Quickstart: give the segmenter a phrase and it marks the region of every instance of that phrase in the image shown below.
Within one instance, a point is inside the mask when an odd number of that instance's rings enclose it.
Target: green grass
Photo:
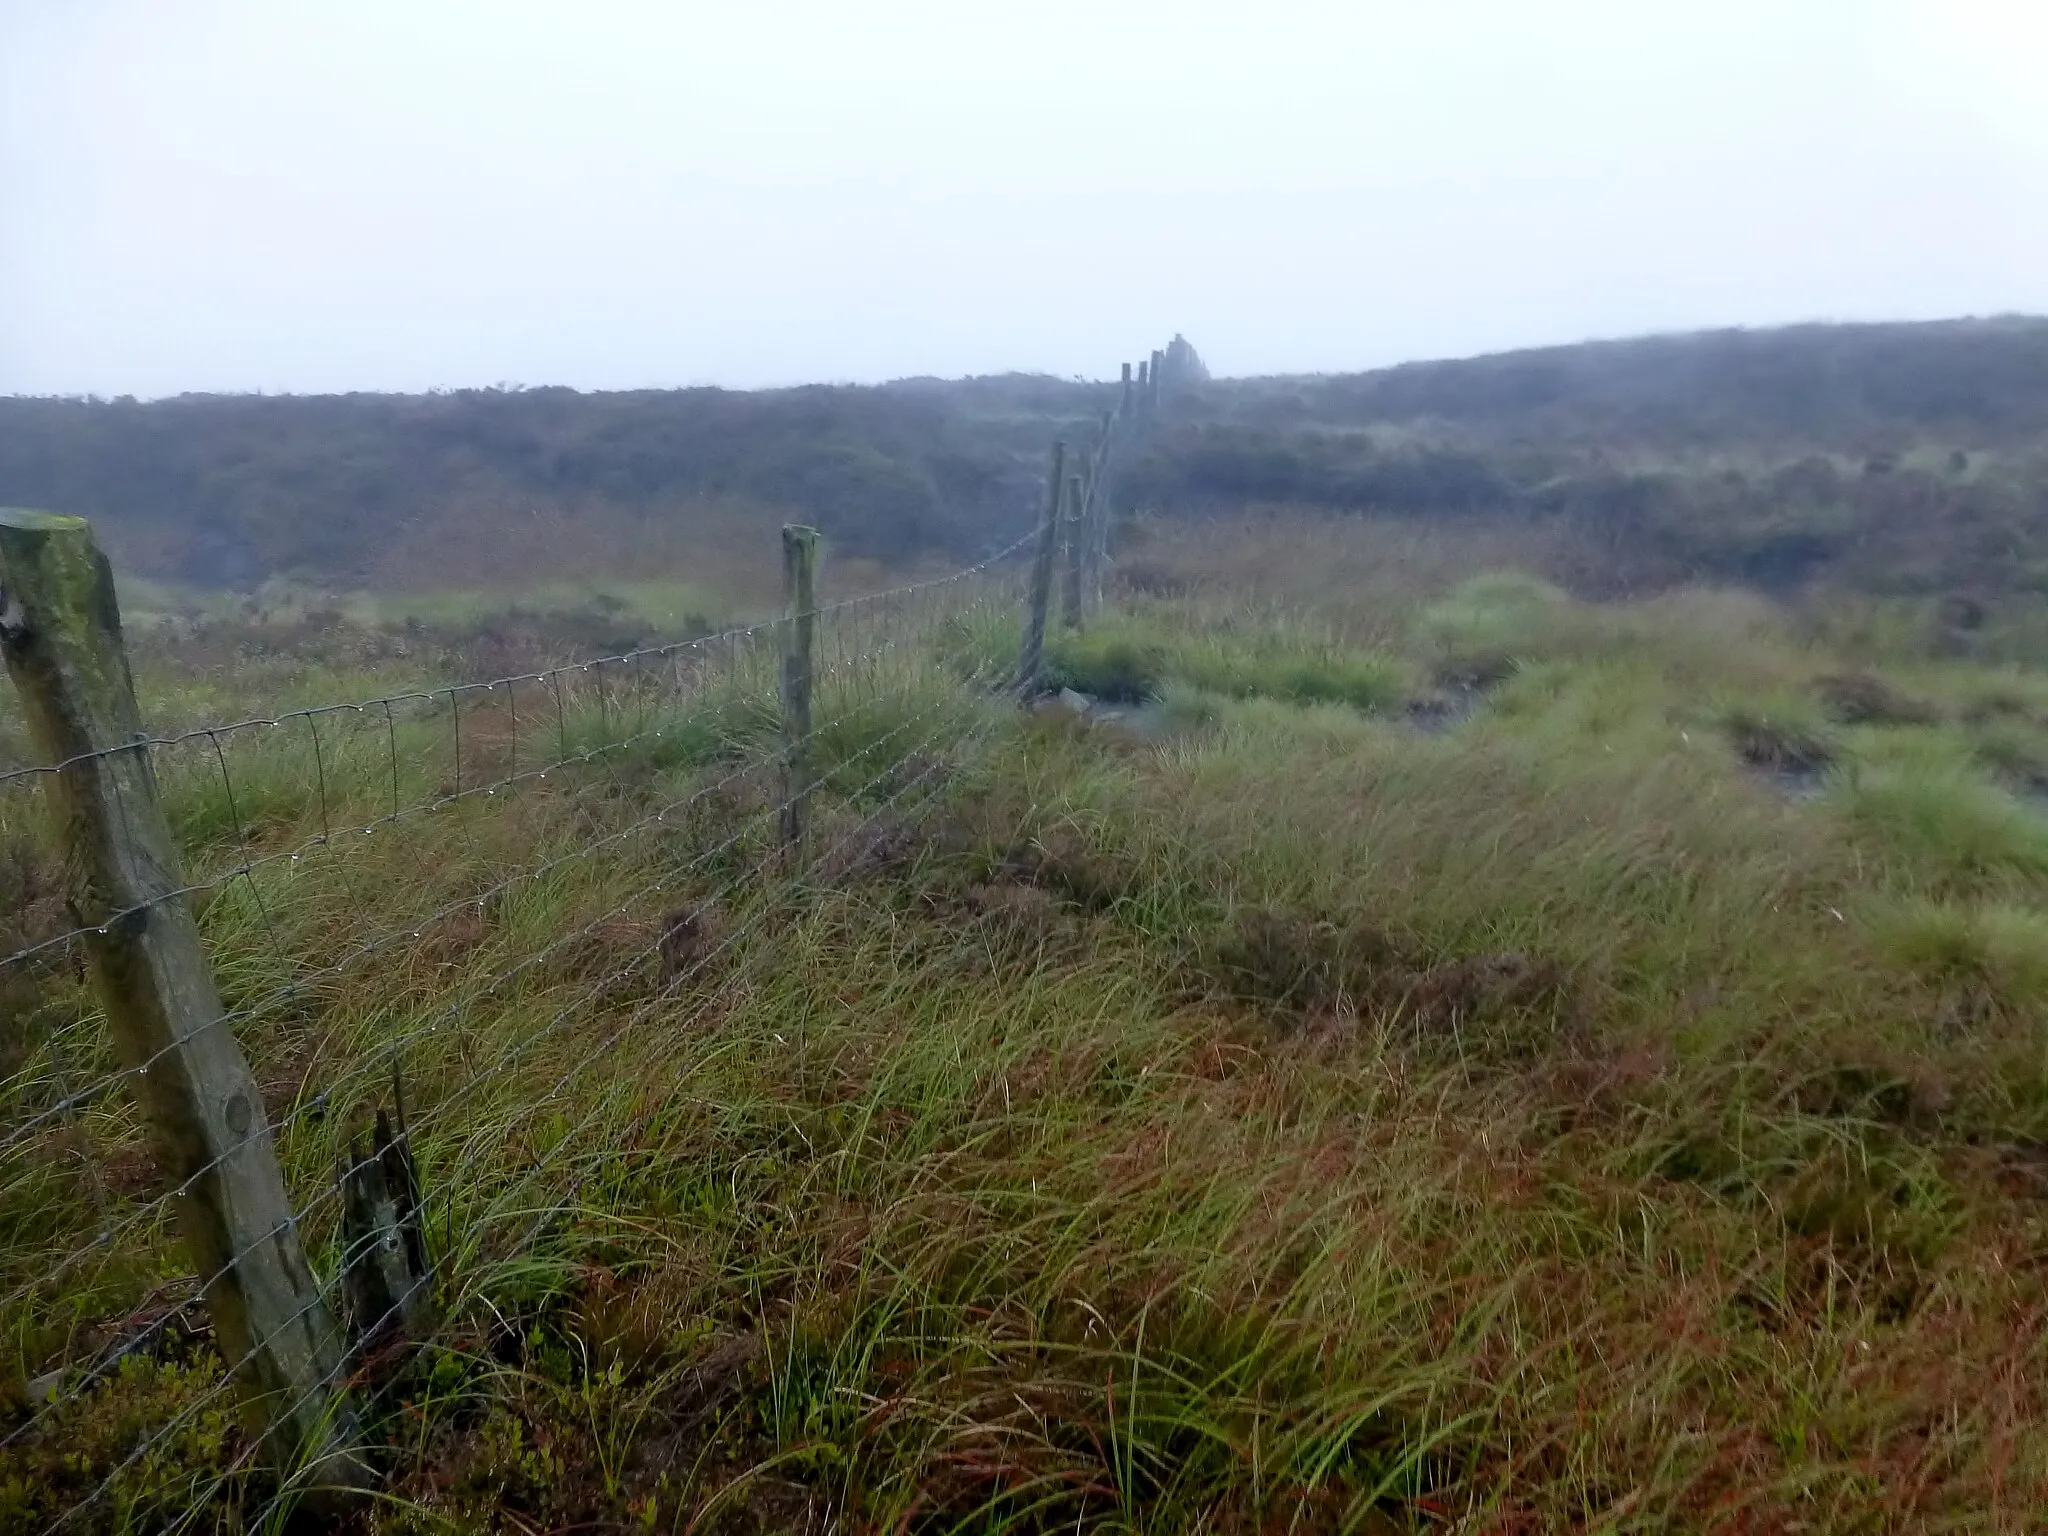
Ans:
[[[1023,714],[982,686],[1014,665],[1015,621],[995,606],[938,623],[933,641],[821,681],[811,872],[794,883],[775,859],[772,660],[678,708],[664,691],[577,679],[560,719],[521,707],[521,756],[567,744],[589,760],[262,868],[223,887],[202,916],[229,1006],[263,1005],[242,1027],[317,1262],[332,1264],[334,1156],[402,1059],[442,1266],[445,1330],[372,1411],[391,1477],[377,1529],[1177,1531],[2025,1529],[2048,1503],[2039,1147],[2048,1137],[2048,822],[2012,790],[1989,731],[2034,729],[2035,674],[1948,662],[1886,673],[1933,718],[1841,720],[1822,684],[1858,665],[1761,600],[1719,591],[1607,606],[1424,563],[1399,623],[1207,591],[1135,604],[1052,651],[1074,687],[1159,701],[1161,735]],[[168,1230],[120,1228],[151,1187],[135,1113],[112,1096],[0,1165],[0,1278],[17,1392],[186,1269]],[[219,1379],[203,1341],[147,1354],[0,1454],[0,1512],[34,1530]],[[165,784],[195,862],[297,846],[315,830],[304,744],[254,745],[232,818],[194,770]],[[160,1456],[123,1471],[99,1528],[242,1520],[270,1495],[262,1473],[224,1475],[240,1431],[201,1413]],[[108,1065],[79,974],[38,969],[9,1062],[10,1121]],[[335,734],[329,811],[367,825],[390,793],[381,718]],[[448,711],[402,717],[401,802],[432,798],[453,781]],[[1391,708],[1447,669],[1490,681],[1468,722],[1426,733]],[[511,767],[509,710],[468,703],[478,773]],[[0,868],[51,873],[30,818],[0,802]],[[1757,740],[1826,761],[1827,794],[1788,798]],[[54,1263],[103,1230],[123,1234],[60,1275]]]

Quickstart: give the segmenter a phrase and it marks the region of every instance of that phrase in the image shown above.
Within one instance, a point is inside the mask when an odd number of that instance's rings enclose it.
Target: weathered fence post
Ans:
[[[344,1244],[343,1287],[354,1337],[354,1361],[383,1368],[404,1357],[405,1348],[429,1337],[437,1322],[431,1267],[427,1258],[421,1189],[406,1119],[401,1075],[393,1066],[393,1110],[376,1109],[373,1140],[366,1150],[353,1135],[340,1174]]]
[[[1062,604],[1063,626],[1069,629],[1079,628],[1082,618],[1085,526],[1084,522],[1083,475],[1075,473],[1068,476],[1063,529],[1064,554]]]
[[[809,749],[812,728],[813,656],[816,617],[815,576],[818,534],[814,528],[790,524],[782,529],[785,614],[781,681],[784,739],[784,796],[781,814],[781,835],[784,848],[801,851],[809,822],[810,778]]]
[[[1061,505],[1065,482],[1065,441],[1054,442],[1046,506],[1033,566],[1016,686],[1028,698],[1037,692],[1042,671],[1045,630],[1060,529]]]
[[[1156,349],[1151,356],[1151,361],[1149,382],[1150,394],[1148,405],[1151,413],[1156,415],[1162,403],[1165,389],[1164,380],[1164,369],[1165,353]]]
[[[338,1377],[343,1355],[340,1331],[304,1256],[258,1088],[224,1014],[188,900],[176,846],[162,812],[124,648],[112,573],[85,519],[0,508],[0,641],[37,750],[59,769],[46,780],[65,849],[66,883],[110,1033],[147,1120],[158,1169],[168,1189],[248,1426],[282,1470],[302,1472],[308,1485],[330,1491],[368,1486],[356,1417]]]

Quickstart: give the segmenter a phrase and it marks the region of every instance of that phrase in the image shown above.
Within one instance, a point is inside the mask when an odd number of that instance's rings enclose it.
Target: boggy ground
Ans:
[[[385,1386],[373,1413],[392,1496],[362,1516],[379,1530],[2027,1530],[2048,1512],[2048,958],[2048,829],[2033,788],[2048,764],[2048,675],[1895,641],[1846,640],[1842,617],[1715,591],[1588,606],[1526,575],[1470,574],[1500,552],[1431,548],[1403,584],[1375,530],[1259,528],[1264,590],[1247,597],[1235,558],[1177,570],[1155,550],[1152,590],[1054,653],[1065,682],[1156,699],[1164,734],[1007,710],[926,679],[953,726],[924,733],[917,795],[842,784],[800,894],[696,870],[652,907],[621,901],[677,844],[651,841],[439,928],[248,1044],[282,1108],[503,963],[572,932],[544,966],[411,1056],[444,1280],[445,1334]],[[346,890],[412,913],[587,840],[716,760],[710,733],[692,748],[425,824],[414,838],[352,853]],[[0,1511],[35,1530],[216,1372],[203,1329],[167,1335],[5,1457]],[[219,1480],[239,1431],[204,1413],[81,1523],[236,1525],[269,1498],[255,1473]],[[39,1162],[9,1170],[9,1278],[104,1217],[132,1131],[112,1112],[82,1128],[112,1190]],[[166,1241],[15,1311],[23,1383],[183,1271]],[[291,951],[316,952],[349,922],[339,860],[268,906]],[[743,782],[694,808],[680,845],[696,849],[765,801]],[[223,900],[206,917],[225,957],[261,955],[255,915]],[[1324,579],[1335,548],[1381,573],[1366,613],[1356,585]],[[947,663],[1006,644],[998,624],[954,631]],[[661,968],[612,981],[620,953],[651,942]],[[1305,561],[1296,601],[1278,595],[1290,548]],[[328,1146],[286,1144],[310,1181]]]

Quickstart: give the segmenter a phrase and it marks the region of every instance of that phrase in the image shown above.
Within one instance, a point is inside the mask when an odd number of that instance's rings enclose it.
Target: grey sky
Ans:
[[[810,0],[519,3],[515,0],[0,0],[0,393],[404,389],[510,381],[612,387],[710,382],[739,385],[1024,369],[1097,374],[1183,330],[1221,373],[1334,370],[1599,335],[1732,323],[2048,310],[2048,6],[2033,0],[1424,0],[1403,3]]]

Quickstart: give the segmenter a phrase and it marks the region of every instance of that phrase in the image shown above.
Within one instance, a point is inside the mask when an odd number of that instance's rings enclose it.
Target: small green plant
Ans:
[[[1111,701],[1140,702],[1153,694],[1166,676],[1167,650],[1159,640],[1142,630],[1106,626],[1065,635],[1047,648],[1047,680],[1053,684]]]
[[[1874,948],[1886,961],[1939,987],[1955,989],[1969,997],[1989,1000],[2020,1013],[2048,1003],[2048,912],[2009,903],[1960,903],[1910,897],[1882,899],[1869,904],[1863,917]]]
[[[1838,792],[1854,828],[1880,852],[1901,862],[1904,874],[1943,889],[1970,889],[2001,881],[2048,882],[2048,818],[2020,803],[2013,795],[1976,773],[1942,762],[1894,761],[1859,767],[1845,778]]]
[[[1239,698],[1263,697],[1298,704],[1339,703],[1370,711],[1392,707],[1404,697],[1409,686],[1406,668],[1392,657],[1325,646],[1261,648],[1236,638],[1201,635],[1177,647],[1168,665],[1172,676],[1198,689]]]
[[[1837,730],[1817,702],[1799,695],[1783,694],[1774,697],[1733,699],[1720,703],[1711,711],[1720,729],[1743,761],[1759,768],[1789,773],[1816,772],[1833,764],[1841,749]]]
[[[1409,691],[1409,670],[1397,657],[1347,647],[1312,633],[1253,621],[1180,628],[1148,623],[1115,624],[1064,636],[1049,649],[1050,675],[1056,684],[1115,701],[1132,702],[1156,696],[1168,681],[1232,699],[1264,698],[1295,704],[1346,704],[1369,711],[1396,705]]]
[[[1929,701],[1910,695],[1879,676],[1862,670],[1826,675],[1817,682],[1817,692],[1832,717],[1850,726],[1868,724],[1902,726],[1935,724],[1942,719],[1942,711]]]
[[[2038,790],[2048,786],[2048,729],[2030,720],[2010,715],[2002,715],[1977,722],[1968,727],[1970,743],[1977,761],[2010,783]]]
[[[1500,679],[1525,660],[1551,655],[1574,639],[1578,624],[1573,604],[1561,589],[1534,577],[1514,572],[1495,572],[1472,577],[1423,611],[1417,624],[1419,638],[1432,657],[1440,676],[1481,683]]]

